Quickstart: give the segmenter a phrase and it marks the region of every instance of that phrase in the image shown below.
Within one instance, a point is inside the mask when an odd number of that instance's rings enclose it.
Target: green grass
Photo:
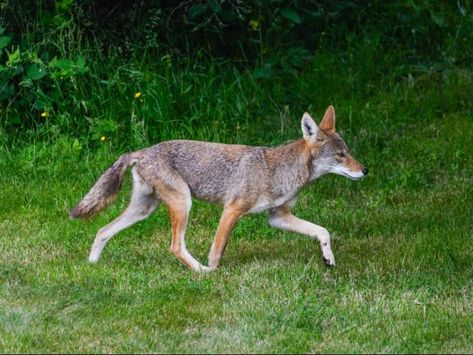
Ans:
[[[420,91],[418,87],[396,86],[375,95],[365,102],[339,99],[338,126],[357,157],[370,168],[370,176],[356,183],[337,176],[324,177],[302,192],[294,214],[327,227],[332,234],[337,267],[329,270],[322,265],[319,247],[312,239],[269,228],[265,214],[246,217],[236,226],[220,270],[202,277],[185,269],[169,251],[170,229],[165,209],[161,208],[147,220],[119,234],[107,246],[99,263],[91,266],[86,260],[95,232],[120,212],[126,205],[130,187],[127,181],[118,200],[109,210],[90,222],[68,221],[66,212],[87,190],[97,177],[118,155],[107,144],[93,151],[77,150],[72,139],[64,138],[52,143],[39,142],[21,147],[3,148],[0,163],[0,250],[0,352],[473,352],[473,334],[473,177],[472,141],[473,121],[471,103],[458,106],[465,88],[472,87],[471,77],[461,82],[452,77],[445,83],[432,82],[433,86]],[[201,261],[205,262],[221,209],[195,200],[187,238],[189,250]],[[261,137],[267,143],[298,136],[299,114],[274,117],[274,132]],[[261,142],[248,136],[221,140],[252,144]],[[259,121],[246,123],[260,133]],[[322,113],[323,108],[317,108],[316,117]],[[309,78],[303,85],[312,85]]]
[[[305,3],[288,2],[281,11],[279,1],[236,5],[255,9],[239,19],[244,39],[225,36],[236,33],[232,27],[203,27],[189,36],[190,27],[163,33],[155,26],[165,25],[166,9],[152,5],[154,14],[142,6],[106,12],[108,24],[120,28],[111,15],[129,12],[125,19],[130,32],[123,38],[114,30],[88,23],[87,2],[58,1],[25,8],[16,2],[1,7],[0,63],[0,352],[91,352],[196,352],[295,353],[312,352],[473,353],[473,73],[471,62],[472,15],[468,2],[457,1],[451,6],[429,0],[416,4],[382,4],[378,1],[366,7],[348,1],[304,11]],[[279,145],[300,137],[301,114],[308,110],[318,121],[329,103],[336,107],[338,128],[356,157],[371,170],[368,177],[355,183],[338,176],[325,176],[301,192],[294,214],[328,228],[337,265],[329,270],[323,265],[319,244],[310,238],[269,228],[266,214],[247,216],[236,226],[219,270],[205,276],[189,272],[169,251],[171,235],[166,209],[161,207],[150,218],[120,233],[107,245],[97,265],[86,262],[96,231],[114,218],[126,207],[130,193],[129,173],[116,203],[92,221],[69,221],[68,212],[119,154],[170,139],[191,139],[255,145]],[[205,264],[222,208],[195,200],[186,239],[189,251]],[[214,46],[202,47],[187,40],[195,35],[204,39],[219,35],[226,48],[240,55],[216,59]],[[293,7],[302,17],[298,25],[280,15]],[[247,36],[249,19],[260,21],[260,31]],[[203,25],[213,25],[217,18],[203,14]],[[185,50],[173,39],[185,39]],[[116,38],[105,44],[109,32]]]

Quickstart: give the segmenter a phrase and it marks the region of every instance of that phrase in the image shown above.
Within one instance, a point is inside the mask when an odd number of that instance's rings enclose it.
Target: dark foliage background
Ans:
[[[260,42],[259,32],[262,32],[262,40],[265,50],[272,53],[299,47],[308,50],[316,50],[323,46],[332,50],[348,48],[354,41],[373,36],[383,49],[399,51],[411,61],[418,60],[425,62],[438,57],[468,63],[472,59],[469,47],[471,39],[471,3],[467,1],[436,1],[432,0],[414,1],[318,1],[311,0],[289,1],[276,0],[247,2],[222,0],[200,1],[80,1],[64,0],[60,1],[11,1],[3,6],[3,17],[7,28],[19,42],[24,35],[34,32],[33,40],[41,41],[45,34],[55,34],[60,28],[74,23],[86,39],[97,39],[104,50],[118,48],[129,53],[134,50],[159,49],[183,55],[192,55],[204,51],[206,56],[229,58],[251,62],[258,59]]]
[[[270,92],[275,112],[315,104],[324,105],[338,95],[345,98],[348,92],[365,99],[381,87],[390,87],[400,82],[415,82],[418,77],[438,82],[445,73],[471,68],[473,35],[472,3],[468,1],[379,1],[319,1],[309,0],[231,1],[227,0],[191,1],[25,1],[0,1],[0,124],[6,144],[55,137],[51,132],[94,141],[103,134],[129,141],[126,132],[142,130],[140,140],[153,141],[168,138],[160,124],[177,129],[172,123],[179,117],[193,116],[197,112],[191,103],[205,97],[203,86],[207,87],[211,104],[215,106],[220,98],[209,93],[231,87],[231,83],[244,82],[244,94],[255,98],[255,91]],[[337,83],[321,86],[317,97],[310,96],[297,81],[323,70],[328,80],[338,77]],[[232,112],[230,99],[222,109],[229,116],[245,117],[261,113],[263,109],[256,102]],[[130,111],[129,99],[135,92],[146,89],[147,103]],[[194,133],[209,122],[199,119],[188,125],[187,131]],[[158,105],[166,106],[162,100],[168,101],[169,108],[158,121],[155,116]],[[230,127],[244,127],[244,122],[230,119]],[[209,112],[209,120],[218,119]],[[267,95],[260,94],[264,102]],[[164,89],[168,94],[160,96]]]

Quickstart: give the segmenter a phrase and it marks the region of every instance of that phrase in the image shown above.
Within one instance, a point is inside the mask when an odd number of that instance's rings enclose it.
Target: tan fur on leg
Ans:
[[[209,261],[208,265],[213,268],[219,267],[220,260],[223,255],[226,246],[231,235],[232,230],[235,225],[244,213],[244,209],[242,209],[240,205],[236,204],[232,204],[225,207],[221,217],[220,221],[211,250],[209,254]]]
[[[190,193],[189,196],[178,196],[166,201],[168,206],[172,229],[172,234],[171,251],[181,262],[193,271],[202,272],[206,272],[211,271],[211,269],[201,264],[187,251],[185,243],[185,235],[191,203]]]

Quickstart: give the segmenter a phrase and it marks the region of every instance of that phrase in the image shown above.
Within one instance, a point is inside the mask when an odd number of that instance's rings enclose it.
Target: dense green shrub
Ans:
[[[44,34],[64,35],[72,26],[82,34],[76,36],[73,46],[77,46],[80,39],[89,40],[93,38],[99,39],[99,46],[105,49],[117,48],[129,55],[133,49],[145,50],[160,49],[180,54],[189,55],[204,51],[208,56],[238,59],[245,62],[266,58],[274,60],[278,54],[291,48],[303,48],[312,51],[321,47],[334,49],[347,48],[352,44],[354,36],[360,39],[375,37],[384,48],[400,50],[415,60],[431,59],[435,56],[448,57],[466,62],[472,60],[471,53],[468,49],[472,39],[472,4],[467,1],[440,1],[432,0],[412,1],[352,0],[348,1],[308,0],[231,1],[225,0],[177,1],[98,1],[88,0],[77,2],[72,0],[50,1],[16,1],[3,3],[3,17],[9,30],[21,39],[26,34],[37,43],[45,42]]]
[[[305,107],[340,96],[364,98],[383,87],[416,82],[417,78],[434,83],[445,73],[470,68],[473,61],[473,25],[472,4],[467,1],[344,1],[278,0],[243,2],[222,0],[194,1],[82,1],[64,0],[58,1],[0,0],[0,124],[1,136],[16,139],[50,139],[64,134],[97,143],[104,136],[128,142],[168,138],[168,132],[180,129],[203,135],[208,126],[232,128],[243,132],[249,119],[266,120],[260,113],[269,102],[275,115],[287,115],[292,106]],[[311,76],[312,84],[305,80],[297,80],[307,75]],[[139,99],[134,98],[135,93],[143,93]]]
[[[35,127],[37,123],[33,120],[25,120],[21,118],[22,114],[33,117],[37,115],[44,119],[52,112],[54,108],[63,109],[68,105],[67,99],[64,95],[68,85],[73,85],[75,79],[88,71],[84,60],[80,55],[73,59],[55,57],[50,60],[46,60],[39,56],[36,51],[22,50],[18,47],[12,47],[10,51],[5,49],[6,63],[0,63],[0,101],[6,103],[5,113],[7,111],[3,124],[6,128],[17,126],[24,128],[30,128]],[[0,40],[5,46],[9,43],[10,37],[4,35]],[[4,28],[0,27],[0,35],[4,32]]]

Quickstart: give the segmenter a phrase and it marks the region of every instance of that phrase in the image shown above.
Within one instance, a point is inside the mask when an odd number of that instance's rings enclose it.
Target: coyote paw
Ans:
[[[208,265],[209,267],[213,269],[217,269],[219,267],[220,263],[220,258],[213,257],[209,256]]]
[[[200,265],[199,268],[198,272],[204,274],[204,273],[208,273],[213,271],[217,269],[216,267],[210,267],[202,265]]]
[[[100,253],[97,253],[93,251],[89,256],[88,260],[89,262],[94,264],[97,263],[100,257]]]

